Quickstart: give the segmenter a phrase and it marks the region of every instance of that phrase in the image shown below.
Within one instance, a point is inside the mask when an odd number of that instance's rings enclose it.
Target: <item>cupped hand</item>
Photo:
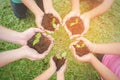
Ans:
[[[46,54],[40,54],[35,50],[34,49],[27,46],[24,46],[20,48],[21,54],[23,54],[23,58],[26,58],[32,60],[40,60],[44,58],[45,58]]]
[[[50,62],[49,63],[51,68],[54,69],[55,69],[55,72],[57,68],[55,63],[53,59],[53,55],[50,59]]]

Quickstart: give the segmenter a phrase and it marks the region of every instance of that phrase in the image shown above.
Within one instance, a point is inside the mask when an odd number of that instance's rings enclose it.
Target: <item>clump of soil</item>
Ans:
[[[73,35],[77,34],[81,34],[84,30],[84,25],[82,20],[78,17],[71,17],[70,19],[66,21],[66,25],[68,29],[72,34]]]
[[[90,51],[87,46],[86,46],[82,40],[81,40],[76,44],[72,46],[76,49],[75,50],[77,55],[82,56],[89,53]]]
[[[58,71],[62,66],[63,65],[64,65],[66,59],[63,57],[60,59],[59,59],[55,56],[54,55],[53,59],[56,65],[57,69],[56,71]]]
[[[41,33],[40,32],[41,35],[39,39],[37,40],[39,40],[38,43],[37,43],[33,45],[33,43],[36,37],[37,33],[35,35],[34,34],[32,38],[28,40],[27,45],[32,48],[36,50],[37,52],[41,54],[46,51],[49,47],[51,43],[51,40],[50,40],[45,36]]]
[[[55,26],[54,25],[60,24],[59,20],[54,16],[52,15],[54,14],[49,14],[51,13],[48,14],[44,14],[42,21],[42,24],[41,24],[44,28],[45,29],[50,31],[54,31],[55,30]],[[53,19],[54,19],[54,20],[53,21]]]

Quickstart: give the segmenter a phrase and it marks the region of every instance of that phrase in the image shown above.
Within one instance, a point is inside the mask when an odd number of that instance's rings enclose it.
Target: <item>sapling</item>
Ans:
[[[39,42],[41,35],[42,34],[38,33],[35,35],[35,38],[33,42],[33,47],[35,45]]]
[[[61,55],[60,53],[55,56],[59,59],[65,58],[67,53],[65,52],[64,51]]]
[[[85,47],[85,44],[83,43],[81,44],[76,44],[76,48],[81,48]]]
[[[71,27],[76,24],[78,23],[78,17],[77,19],[76,17],[75,22],[70,23],[70,27]]]
[[[52,22],[51,22],[53,27],[56,28],[57,24],[56,23],[56,18],[52,18]]]

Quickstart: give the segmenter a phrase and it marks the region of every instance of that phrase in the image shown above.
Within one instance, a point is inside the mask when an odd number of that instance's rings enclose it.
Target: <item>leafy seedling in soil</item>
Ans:
[[[87,46],[86,46],[82,40],[81,40],[76,44],[72,46],[76,49],[75,50],[77,55],[82,56],[89,53],[90,51]]]
[[[78,19],[76,17],[75,22],[70,23],[70,27],[71,27],[76,24],[78,23]]]
[[[41,24],[44,28],[45,29],[50,31],[54,31],[58,23],[59,24],[60,23],[58,19],[57,20],[57,16],[56,18],[53,14],[48,13],[50,14],[44,14],[42,21],[42,24]]]
[[[79,17],[71,17],[70,19],[66,21],[66,25],[68,30],[73,34],[71,35],[80,34],[84,31],[84,25],[82,19]]]
[[[53,57],[53,59],[56,65],[57,69],[56,71],[58,71],[62,66],[63,65],[64,65],[66,58],[65,60],[66,52],[65,52],[61,54],[57,54],[57,55]]]
[[[49,47],[51,43],[51,39],[50,41],[49,38],[45,36],[41,33],[36,33],[36,34],[32,36],[32,38],[28,40],[27,45],[32,48],[36,50],[37,52],[41,54],[45,52],[47,50],[48,50]]]

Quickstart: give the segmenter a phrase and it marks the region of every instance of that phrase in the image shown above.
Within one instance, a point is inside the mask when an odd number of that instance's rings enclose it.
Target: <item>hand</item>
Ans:
[[[54,69],[56,71],[57,68],[55,63],[53,59],[53,55],[50,59],[49,65],[50,63],[50,68]]]
[[[19,41],[21,45],[26,45],[28,40],[37,32],[43,32],[43,31],[37,28],[31,28],[25,31],[20,33],[19,38],[20,38]]]
[[[40,28],[41,30],[45,30],[44,29],[41,25],[43,17],[43,14],[42,16],[40,15],[36,15],[35,18],[35,22],[38,28]]]
[[[89,54],[84,55],[81,57],[74,53],[73,54],[74,56],[77,61],[82,62],[92,62],[93,57],[96,57],[91,53],[87,53]]]
[[[96,46],[97,45],[91,42],[85,38],[83,37],[81,37],[76,40],[78,41],[82,40],[90,50],[91,51],[93,52]]]
[[[62,20],[60,16],[56,10],[54,9],[50,9],[45,11],[47,12],[45,13],[51,13],[56,17],[57,17],[60,22],[61,25]]]
[[[47,54],[46,53],[40,54],[35,50],[27,46],[24,46],[20,48],[21,54],[23,54],[23,58],[26,58],[32,60],[39,60],[45,58],[45,57]]]
[[[67,66],[67,62],[66,59],[64,65],[62,65],[62,66],[57,72],[57,74],[61,74],[59,75],[64,74],[65,71]]]
[[[85,29],[81,35],[82,37],[86,32],[87,34],[88,29],[89,31],[90,19],[87,13],[85,13],[79,17],[82,19],[84,25],[84,29]]]
[[[80,12],[78,11],[71,10],[73,11],[70,12],[64,17],[63,22],[63,26],[65,26],[66,21],[70,19],[71,17],[78,16],[79,17],[80,16]]]

